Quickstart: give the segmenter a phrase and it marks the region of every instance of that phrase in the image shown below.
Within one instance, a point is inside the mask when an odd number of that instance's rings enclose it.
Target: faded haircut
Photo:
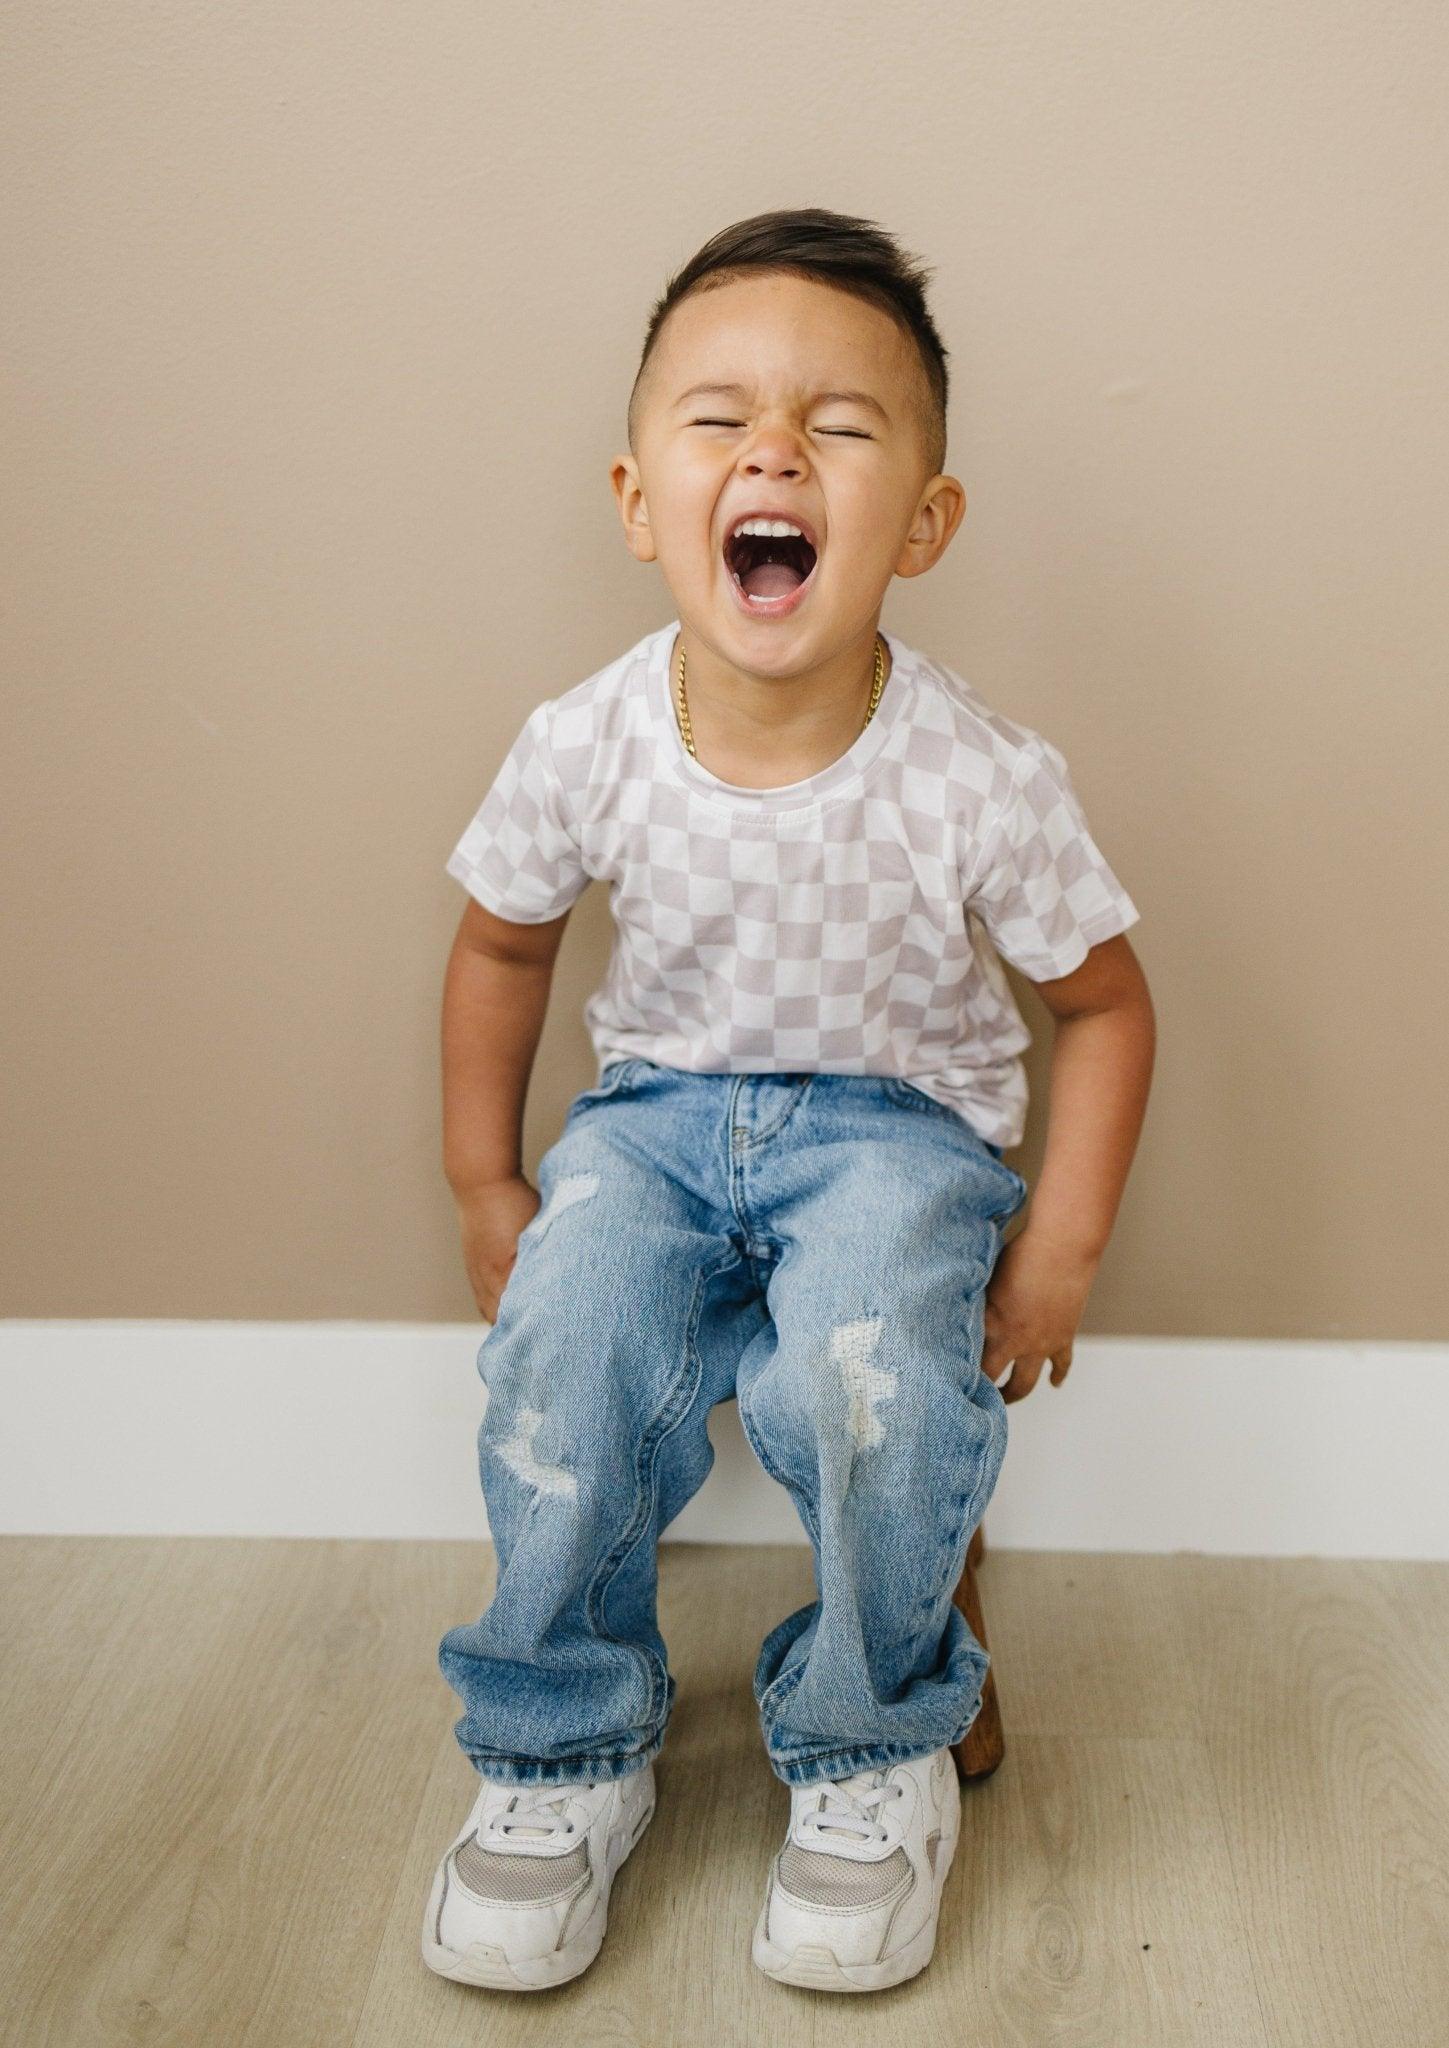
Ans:
[[[688,296],[729,283],[751,272],[783,272],[814,279],[854,295],[884,311],[912,341],[923,371],[924,390],[918,382],[911,398],[930,475],[943,471],[946,458],[948,387],[947,354],[926,303],[925,284],[934,273],[873,222],[818,208],[771,211],[742,220],[718,232],[672,277],[651,312],[628,406],[627,428],[630,451],[634,451],[645,373],[668,315]]]

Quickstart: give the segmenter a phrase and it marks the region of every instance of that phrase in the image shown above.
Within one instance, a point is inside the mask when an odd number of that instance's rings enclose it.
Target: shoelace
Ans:
[[[858,1784],[856,1779],[824,1782],[820,1787],[818,1803],[804,1812],[799,1825],[799,1833],[804,1836],[842,1834],[868,1839],[887,1839],[887,1832],[878,1819],[880,1807],[888,1800],[905,1794],[900,1782],[886,1783],[883,1770],[875,1770],[866,1784],[853,1791],[847,1788]]]
[[[506,1803],[488,1817],[487,1832],[501,1837],[505,1842],[515,1835],[537,1839],[551,1839],[576,1833],[576,1824],[565,1816],[567,1804],[582,1788],[575,1786],[561,1787],[545,1785],[519,1788]],[[583,1789],[593,1791],[592,1781]]]

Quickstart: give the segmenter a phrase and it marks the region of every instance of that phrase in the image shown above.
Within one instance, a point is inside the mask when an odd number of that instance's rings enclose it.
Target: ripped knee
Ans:
[[[898,1382],[896,1373],[874,1366],[873,1358],[883,1330],[883,1317],[861,1317],[835,1325],[830,1332],[830,1357],[847,1397],[847,1423],[851,1439],[857,1449],[884,1442],[885,1430],[877,1408],[895,1397]]]
[[[597,1194],[600,1184],[600,1175],[594,1170],[563,1175],[555,1184],[548,1198],[532,1220],[529,1229],[534,1242],[544,1237],[557,1219],[568,1209],[591,1199]]]
[[[522,1409],[519,1413],[514,1434],[496,1446],[498,1455],[524,1484],[538,1497],[560,1497],[575,1498],[577,1494],[577,1477],[562,1465],[545,1461],[535,1455],[534,1440],[544,1420],[542,1412],[532,1409]]]

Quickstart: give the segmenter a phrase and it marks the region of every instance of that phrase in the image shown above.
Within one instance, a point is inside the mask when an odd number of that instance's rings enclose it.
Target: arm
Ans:
[[[522,1174],[521,1145],[524,1101],[551,989],[553,968],[569,913],[543,923],[526,924],[500,919],[471,897],[458,927],[446,969],[442,1012],[443,1168],[458,1207],[467,1270],[481,1312],[491,1322],[515,1255],[517,1236],[537,1212],[540,1198]]]
[[[1094,946],[1072,974],[1035,984],[1056,1021],[1050,1073],[1048,1137],[1042,1167],[1023,1229],[1004,1247],[988,1289],[983,1369],[994,1382],[1016,1360],[1003,1399],[1013,1401],[1031,1392],[1048,1357],[1053,1361],[1051,1383],[1060,1386],[1070,1366],[1073,1338],[1114,1223],[1142,1125],[1155,1055],[1155,1014],[1145,977],[1125,933]]]

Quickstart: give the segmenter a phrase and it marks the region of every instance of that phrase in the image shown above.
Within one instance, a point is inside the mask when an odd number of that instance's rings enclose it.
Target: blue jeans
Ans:
[[[951,1597],[1006,1453],[1006,1403],[981,1368],[986,1283],[1028,1185],[957,1113],[893,1077],[847,1074],[694,1073],[628,1057],[575,1099],[537,1174],[542,1206],[525,1230],[477,1365],[490,1394],[478,1441],[481,1479],[498,1564],[495,1594],[482,1618],[443,1635],[438,1665],[465,1708],[453,1731],[475,1768],[514,1784],[623,1777],[660,1750],[676,1690],[656,1616],[658,1536],[702,1486],[715,1457],[705,1424],[712,1406],[733,1397],[758,1462],[789,1491],[813,1549],[817,1598],[780,1621],[762,1643],[752,1680],[770,1766],[785,1783],[810,1783],[925,1754],[960,1739],[976,1716],[989,1658]]]

